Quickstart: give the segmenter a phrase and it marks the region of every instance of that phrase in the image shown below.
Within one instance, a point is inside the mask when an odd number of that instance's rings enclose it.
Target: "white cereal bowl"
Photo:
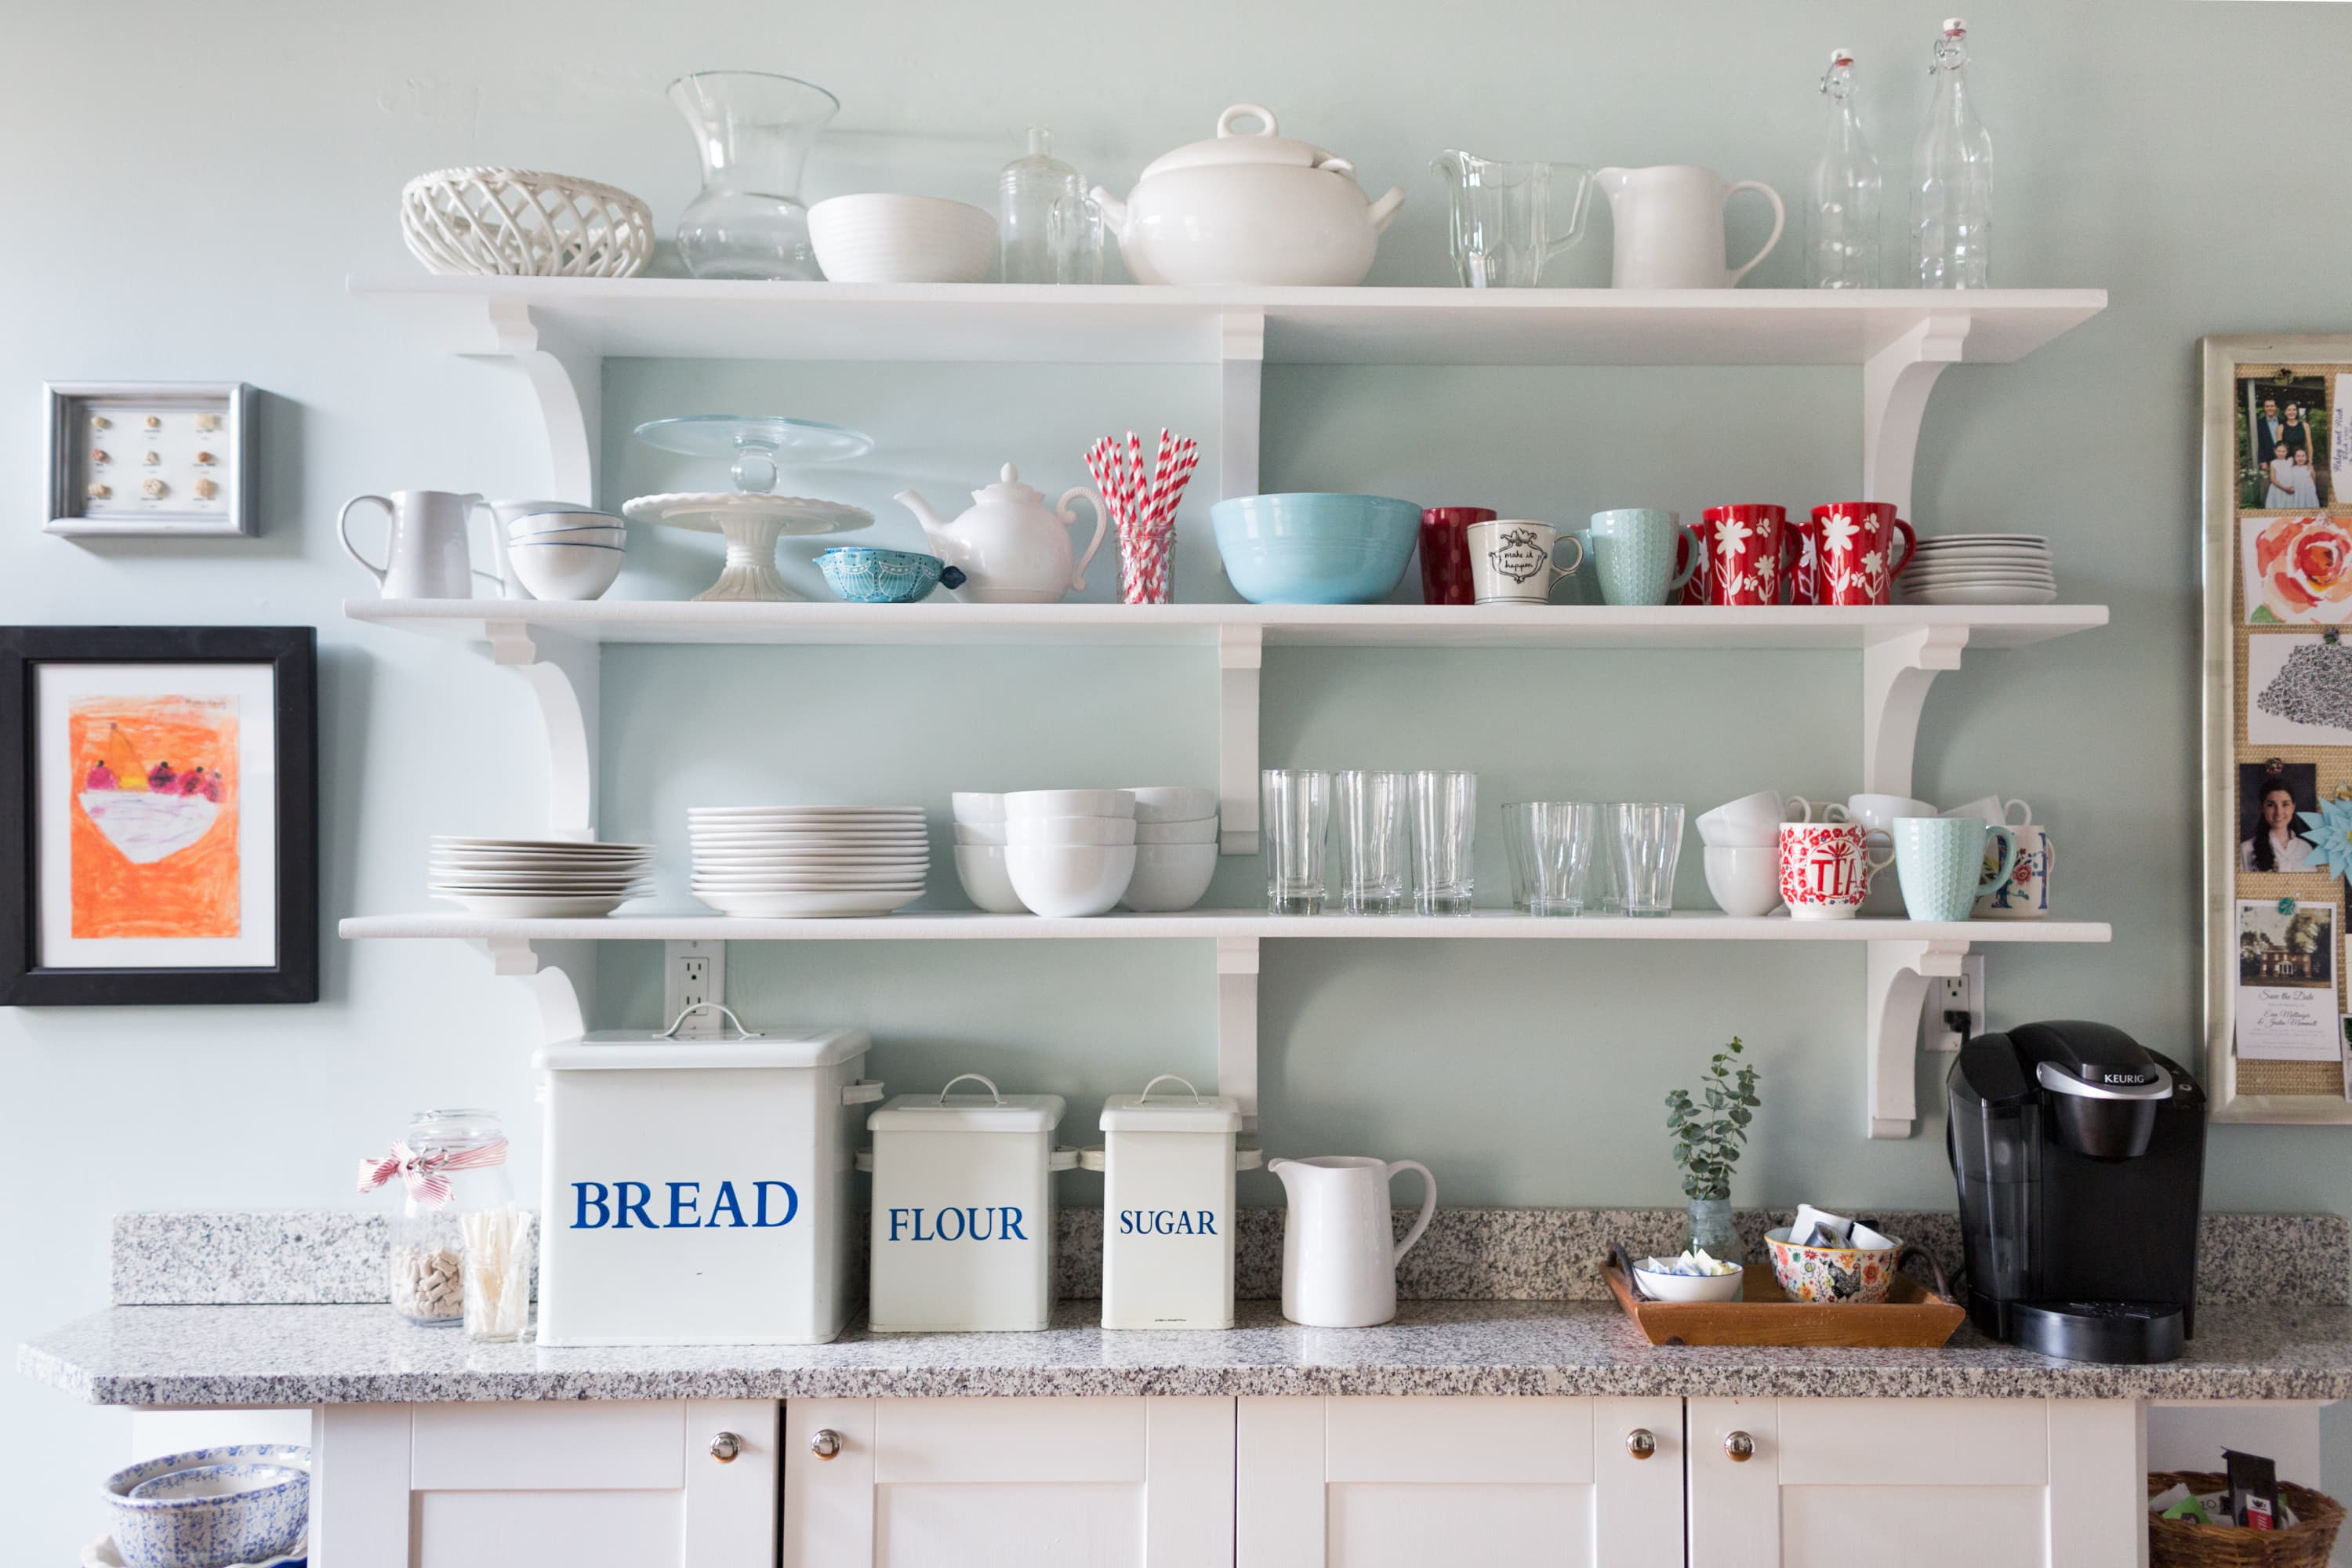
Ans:
[[[813,247],[827,279],[836,282],[894,283],[965,283],[983,280],[998,247],[996,216],[969,204],[932,196],[871,193],[830,198],[809,208],[807,219]]]
[[[1003,796],[1006,821],[1024,818],[1087,816],[1135,818],[1138,813],[1135,795],[1128,790],[1066,789],[1013,792]]]
[[[953,820],[958,824],[969,826],[1001,824],[1006,819],[1005,797],[1003,794],[971,792],[953,792],[950,796]]]
[[[1127,791],[1136,798],[1136,820],[1145,824],[1169,824],[1213,817],[1218,810],[1217,794],[1213,789],[1193,786],[1139,786]]]
[[[134,1568],[226,1568],[280,1555],[303,1536],[309,1520],[310,1449],[299,1445],[254,1444],[192,1450],[152,1459],[116,1472],[105,1483],[111,1538],[122,1560]],[[178,1472],[207,1471],[182,1485],[152,1489],[166,1495],[133,1496],[134,1491]],[[218,1490],[248,1481],[255,1484],[244,1489]]]
[[[1658,1300],[1671,1302],[1717,1302],[1741,1300],[1744,1280],[1744,1269],[1718,1276],[1694,1276],[1675,1274],[1635,1268],[1637,1281],[1643,1293]]]
[[[1004,847],[983,845],[958,846],[955,850],[956,866],[962,889],[976,907],[989,913],[1019,914],[1029,912],[1011,882]]]
[[[1106,913],[1118,904],[1127,889],[1136,866],[1137,851],[1134,846],[1014,846],[1006,848],[1006,864],[1012,888],[1024,905],[1039,915],[1054,918],[1087,917]]]
[[[1218,818],[1213,816],[1191,821],[1151,822],[1138,820],[1136,840],[1139,845],[1181,845],[1215,844],[1218,839]]]
[[[1205,895],[1219,860],[1216,844],[1139,844],[1135,867],[1121,903],[1128,909],[1140,912],[1172,912],[1191,909]]]
[[[1013,817],[1004,824],[1009,846],[1110,846],[1131,845],[1138,841],[1139,824],[1128,818],[1087,816],[1079,816]]]
[[[592,543],[545,543],[517,542],[509,543],[508,552],[517,579],[538,599],[578,601],[595,600],[615,582],[625,556],[623,548]]]
[[[1009,841],[1007,825],[1003,823],[969,824],[960,822],[952,825],[957,846],[1003,847]]]

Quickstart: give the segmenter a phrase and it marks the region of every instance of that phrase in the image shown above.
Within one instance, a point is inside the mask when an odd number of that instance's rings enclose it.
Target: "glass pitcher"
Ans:
[[[1432,169],[1448,181],[1450,200],[1449,241],[1460,284],[1471,288],[1537,286],[1546,263],[1583,237],[1592,183],[1591,168],[1581,165],[1539,162],[1502,162],[1450,150],[1433,162]],[[1567,199],[1564,220],[1556,213],[1555,194]]]
[[[685,75],[670,84],[667,94],[695,132],[703,174],[703,189],[681,214],[677,233],[677,251],[689,274],[698,278],[813,280],[821,278],[809,237],[805,207],[797,194],[803,169],[815,141],[840,107],[833,94],[813,84],[785,76],[743,71],[715,71]]]

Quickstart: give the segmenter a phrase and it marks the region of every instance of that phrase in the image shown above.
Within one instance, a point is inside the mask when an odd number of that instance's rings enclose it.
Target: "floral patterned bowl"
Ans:
[[[1886,1300],[1905,1249],[1901,1243],[1858,1225],[1855,1230],[1865,1238],[1886,1243],[1883,1246],[1837,1247],[1791,1245],[1786,1226],[1769,1231],[1766,1237],[1776,1279],[1788,1299],[1799,1302],[1880,1304]]]

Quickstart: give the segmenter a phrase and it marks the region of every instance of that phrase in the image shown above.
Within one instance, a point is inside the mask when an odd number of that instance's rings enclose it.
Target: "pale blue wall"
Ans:
[[[1411,195],[1374,281],[1436,281],[1444,267],[1429,156],[1443,147],[1617,163],[1696,160],[1797,193],[1812,156],[1818,67],[1833,44],[1859,52],[1872,127],[1899,183],[1938,9],[1851,0],[1806,5],[1196,4],[1181,9],[881,4],[822,10],[761,4],[17,5],[0,120],[12,150],[0,267],[0,461],[13,477],[0,546],[0,616],[10,621],[315,623],[322,628],[328,913],[420,908],[427,833],[528,831],[542,799],[534,721],[521,690],[466,649],[344,625],[339,600],[366,585],[331,540],[332,509],[350,493],[407,485],[540,494],[530,415],[509,375],[425,351],[341,289],[346,272],[405,274],[394,195],[419,169],[498,161],[593,174],[644,195],[666,227],[695,188],[688,140],[658,92],[677,70],[734,64],[798,72],[835,87],[848,108],[810,171],[812,196],[883,185],[982,199],[1026,121],[1048,119],[1114,186],[1247,97]],[[1996,1016],[2093,1015],[2178,1049],[2196,1033],[2196,336],[2208,331],[2352,329],[2344,267],[2352,219],[2328,182],[2346,134],[2351,13],[2335,5],[1995,1],[1970,8],[2000,162],[1999,279],[2112,289],[2110,311],[2021,366],[1954,369],[1936,394],[1919,458],[1917,519],[1930,528],[2030,528],[2052,534],[2069,596],[2113,605],[2112,628],[2040,652],[1975,657],[1929,699],[1917,781],[1929,796],[2024,794],[2061,837],[2063,906],[2116,924],[2113,947],[1996,956]],[[1740,1191],[1753,1200],[1932,1204],[1948,1191],[1937,1139],[1862,1140],[1858,954],[1816,950],[1316,943],[1270,946],[1263,982],[1267,1138],[1281,1147],[1422,1157],[1452,1201],[1588,1204],[1671,1195],[1655,1103],[1725,1034],[1746,1033],[1766,1067],[1768,1105]],[[459,944],[329,945],[324,1004],[281,1010],[16,1013],[0,1020],[11,1269],[0,1343],[102,1304],[105,1215],[129,1206],[348,1204],[351,1163],[433,1100],[530,1109],[527,1002]],[[1203,654],[619,650],[606,666],[612,829],[675,838],[689,801],[844,792],[941,803],[949,787],[1209,778],[1214,728]],[[1859,394],[1852,374],[1275,369],[1265,377],[1265,485],[1360,488],[1564,518],[1623,499],[1692,508],[1736,491],[1802,502],[1857,486]],[[1840,658],[1276,652],[1265,668],[1266,759],[1475,767],[1490,803],[1537,790],[1710,800],[1760,784],[1842,793],[1858,783],[1857,670]],[[756,1017],[866,1022],[884,1075],[909,1087],[972,1065],[1092,1106],[1162,1067],[1206,1068],[1213,993],[1203,948],[1108,944],[737,949],[731,982]],[[1214,384],[1206,371],[614,365],[609,385],[614,495],[678,474],[616,433],[627,418],[747,403],[861,424],[887,443],[856,495],[880,498],[910,474],[941,504],[1009,458],[1063,486],[1087,437],[1130,424],[1211,431]],[[240,376],[264,388],[264,537],[248,544],[76,544],[40,536],[39,380]],[[100,1524],[89,1495],[125,1442],[125,1421],[11,1379],[0,1384],[0,1488],[12,1561],[65,1561]],[[2352,1142],[2332,1131],[2218,1130],[2208,1184],[2216,1206],[2342,1209]],[[647,953],[613,951],[603,965],[609,1018],[646,1021],[658,1006]],[[641,539],[633,594],[689,588],[710,548]],[[1178,565],[1185,593],[1214,587],[1196,538]],[[1569,281],[1601,277],[1605,231],[1570,259]],[[1252,868],[1233,864],[1217,896],[1244,900]],[[1785,251],[1754,282],[1794,279]]]

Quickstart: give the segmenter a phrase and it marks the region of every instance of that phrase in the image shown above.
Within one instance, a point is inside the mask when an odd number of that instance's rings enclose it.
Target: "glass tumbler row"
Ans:
[[[1684,823],[1684,806],[1667,803],[1533,802],[1506,804],[1503,813],[1517,907],[1539,915],[1576,915],[1591,907],[1598,912],[1648,916],[1669,913]]]
[[[1323,912],[1336,879],[1341,910],[1349,914],[1385,914],[1403,910],[1410,890],[1413,909],[1424,913],[1466,912],[1472,904],[1475,775],[1453,772],[1266,770],[1262,774],[1262,805],[1268,909],[1275,913],[1308,914]],[[1339,849],[1336,879],[1329,865],[1333,839]]]

